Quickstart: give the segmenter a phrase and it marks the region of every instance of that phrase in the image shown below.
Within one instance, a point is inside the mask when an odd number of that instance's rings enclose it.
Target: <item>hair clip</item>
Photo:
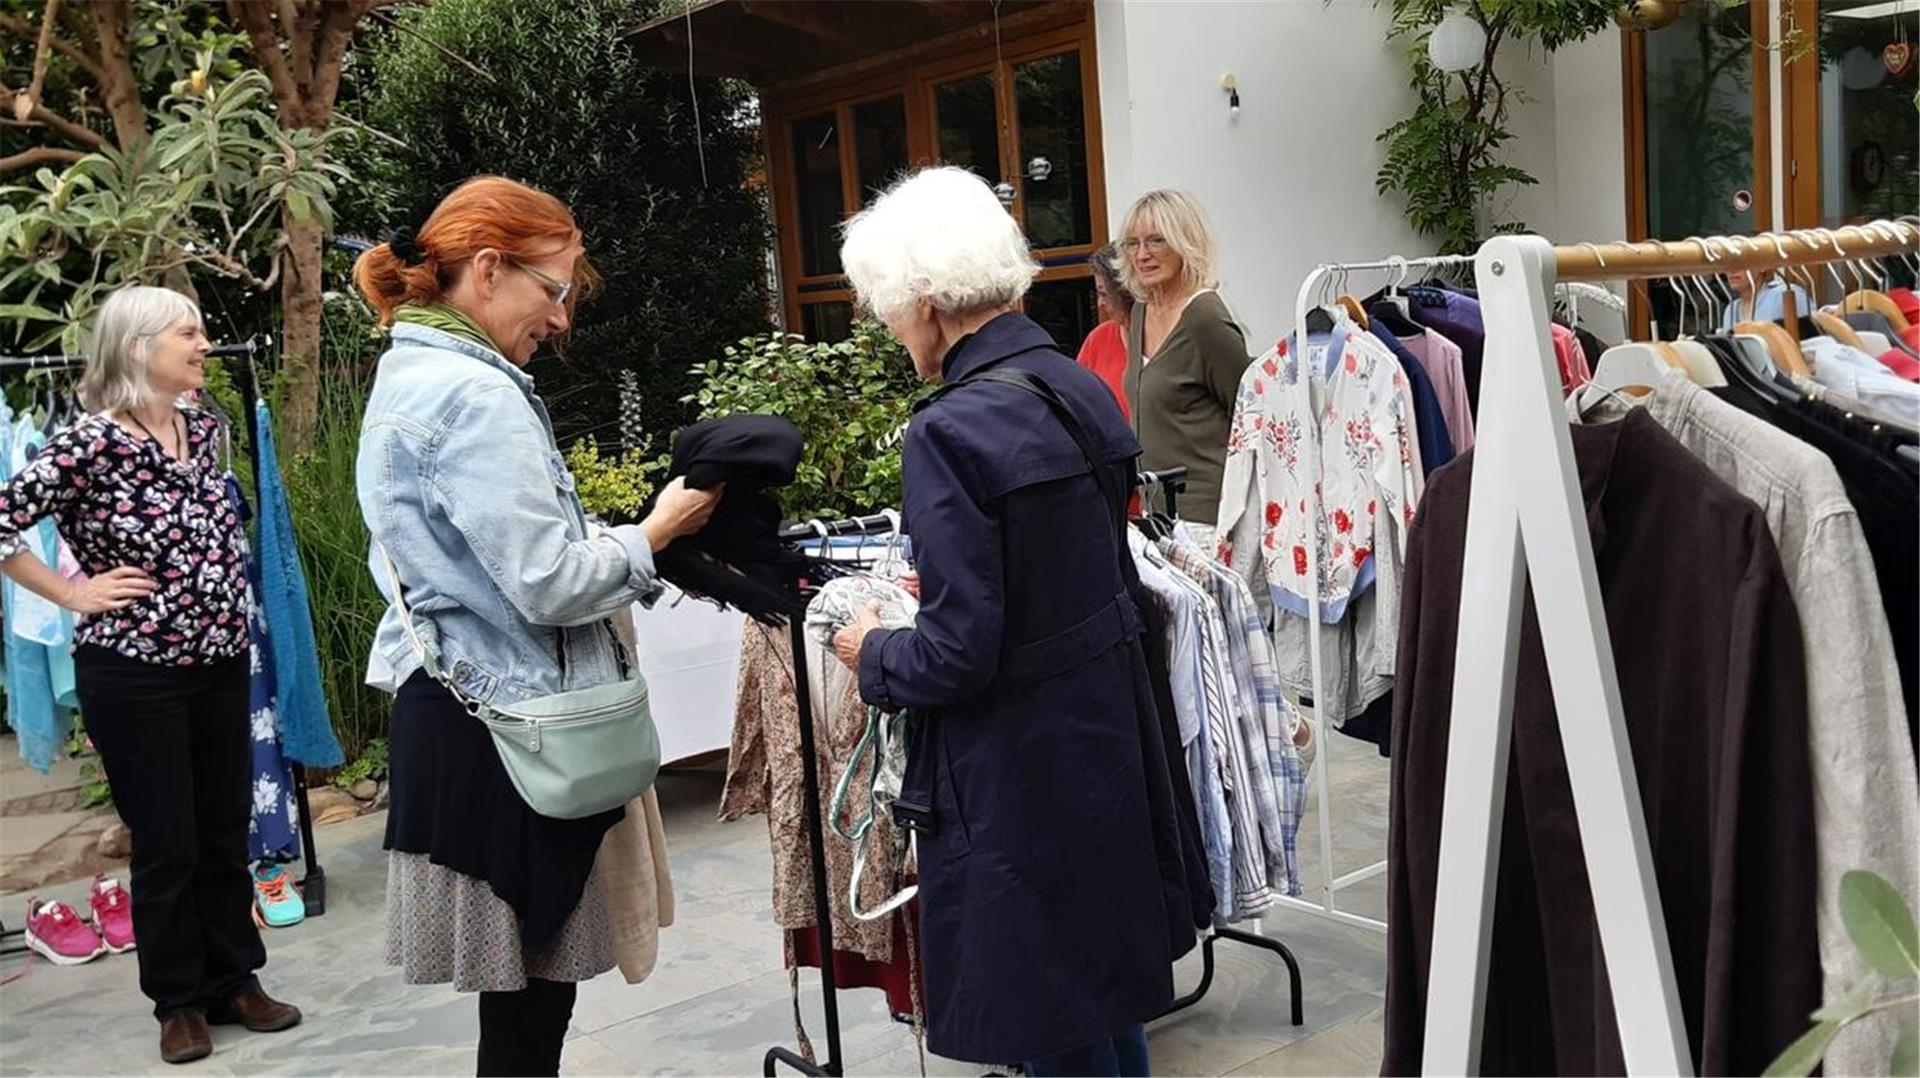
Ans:
[[[423,264],[427,257],[425,250],[420,244],[412,228],[402,228],[389,230],[387,242],[391,250],[407,266],[417,266]]]

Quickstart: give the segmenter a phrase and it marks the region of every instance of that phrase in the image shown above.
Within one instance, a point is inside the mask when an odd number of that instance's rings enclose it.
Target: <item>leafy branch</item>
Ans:
[[[1910,1076],[1920,1072],[1920,995],[1912,991],[1912,983],[1920,974],[1920,940],[1912,913],[1894,886],[1875,873],[1856,870],[1844,874],[1841,884],[1841,916],[1850,941],[1867,963],[1891,982],[1907,984],[1908,992],[1886,997],[1887,983],[1864,986],[1842,1000],[1830,1003],[1813,1013],[1814,1027],[1788,1047],[1763,1073],[1770,1078],[1803,1078],[1819,1066],[1836,1037],[1847,1027],[1878,1014],[1897,1014],[1900,1028],[1887,1070],[1888,1075]]]

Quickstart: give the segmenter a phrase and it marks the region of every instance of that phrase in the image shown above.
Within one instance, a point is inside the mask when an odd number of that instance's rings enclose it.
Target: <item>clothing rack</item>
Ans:
[[[1795,267],[1920,252],[1920,226],[1884,221],[1861,226],[1739,237],[1555,247],[1539,236],[1500,236],[1483,243],[1474,263],[1487,335],[1467,523],[1422,1062],[1428,1073],[1473,1073],[1478,1065],[1508,764],[1522,599],[1530,579],[1625,1064],[1631,1073],[1692,1074],[1693,1062],[1681,1009],[1579,480],[1550,336],[1547,295],[1557,281],[1637,280]]]
[[[1325,684],[1321,647],[1321,600],[1317,585],[1309,597],[1309,634],[1311,678],[1314,704],[1314,732],[1320,747],[1315,763],[1318,845],[1322,872],[1318,902],[1290,896],[1278,896],[1276,901],[1286,907],[1347,925],[1384,933],[1386,922],[1339,909],[1338,892],[1385,873],[1389,864],[1385,859],[1337,877],[1334,873],[1331,794],[1333,761],[1327,738],[1332,724],[1324,719]],[[1334,281],[1343,282],[1352,273],[1397,272],[1402,280],[1415,271],[1454,268],[1472,263],[1471,256],[1392,257],[1380,261],[1319,264],[1307,275],[1297,294],[1294,327],[1303,336],[1298,342],[1303,372],[1308,368],[1304,330],[1308,314]],[[1322,475],[1322,449],[1319,438],[1314,377],[1303,377],[1295,394],[1306,418],[1302,425],[1310,434],[1304,440],[1308,474]],[[1319,580],[1323,556],[1319,528],[1310,529],[1308,579]],[[1310,520],[1318,520],[1324,511],[1320,482],[1312,483]]]
[[[832,909],[826,869],[825,834],[820,812],[821,785],[817,764],[809,678],[806,661],[807,645],[802,618],[789,618],[793,678],[797,707],[816,927],[819,935],[820,973],[827,1047],[825,1062],[812,1062],[785,1046],[771,1046],[763,1057],[764,1078],[774,1078],[781,1062],[803,1075],[836,1076],[844,1074],[834,955]],[[880,514],[829,522],[816,521],[782,527],[776,535],[785,543],[834,536],[870,536],[899,530],[898,514]],[[797,586],[803,596],[810,590],[810,584],[802,580]]]
[[[244,358],[245,362],[234,365],[232,376],[243,401],[244,420],[249,438],[249,458],[253,465],[257,485],[259,470],[259,417],[253,402],[261,400],[254,360],[272,347],[274,339],[269,335],[257,335],[246,342],[214,348],[210,355],[227,358]],[[302,855],[307,871],[298,884],[308,917],[323,916],[326,910],[326,874],[318,859],[305,765],[289,760],[299,802]]]
[[[1214,980],[1216,968],[1215,949],[1217,943],[1224,940],[1270,951],[1280,956],[1288,969],[1290,985],[1291,1023],[1296,1026],[1304,1024],[1302,975],[1297,959],[1282,942],[1258,934],[1220,925],[1214,929],[1202,940],[1202,969],[1200,981],[1193,991],[1176,999],[1153,1020],[1164,1018],[1197,1005],[1206,997]],[[1167,514],[1177,519],[1177,495],[1185,489],[1188,469],[1182,465],[1171,468],[1137,473],[1135,483],[1137,489],[1159,487],[1164,493]],[[1170,765],[1179,766],[1177,761],[1169,761]]]

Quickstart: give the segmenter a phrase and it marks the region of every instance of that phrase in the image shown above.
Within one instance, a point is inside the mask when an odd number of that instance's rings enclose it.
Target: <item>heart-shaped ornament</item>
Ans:
[[[1914,63],[1915,53],[1913,46],[1907,42],[1895,42],[1885,46],[1882,53],[1883,62],[1890,73],[1896,77],[1904,76]]]

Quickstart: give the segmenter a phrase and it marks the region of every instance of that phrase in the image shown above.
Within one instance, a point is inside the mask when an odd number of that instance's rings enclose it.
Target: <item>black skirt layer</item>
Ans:
[[[576,820],[550,818],[535,813],[516,792],[486,727],[423,671],[415,673],[399,690],[392,712],[389,737],[390,807],[384,845],[388,850],[427,855],[433,863],[482,880],[517,913],[523,946],[536,948],[552,940],[579,901],[606,832],[623,818],[623,808]]]

